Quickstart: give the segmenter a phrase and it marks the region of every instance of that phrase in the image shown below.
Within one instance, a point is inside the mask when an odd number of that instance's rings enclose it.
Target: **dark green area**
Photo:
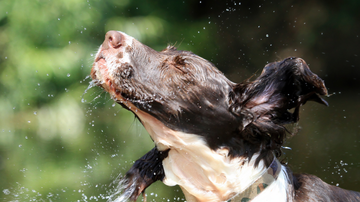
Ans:
[[[91,80],[85,77],[90,73],[93,57],[108,30],[121,30],[156,50],[161,50],[170,44],[184,50],[189,50],[211,61],[233,81],[238,82],[260,73],[265,63],[291,56],[303,57],[309,64],[311,69],[324,80],[332,96],[326,99],[331,106],[325,107],[309,102],[301,112],[299,125],[302,129],[285,144],[293,149],[285,151],[284,158],[294,171],[315,174],[331,184],[359,191],[360,171],[360,124],[359,120],[360,106],[360,45],[359,41],[360,29],[360,1],[352,0],[333,2],[323,0],[285,1],[194,1],[184,0],[176,1],[160,0],[150,1],[110,0],[106,1],[94,0],[1,0],[0,5],[0,201],[103,201],[113,190],[113,182],[120,173],[124,174],[133,162],[153,147],[153,143],[141,125],[131,113],[114,104],[108,95],[98,88],[92,88],[84,93]],[[167,187],[159,182],[147,189],[148,201],[184,201],[180,187]]]

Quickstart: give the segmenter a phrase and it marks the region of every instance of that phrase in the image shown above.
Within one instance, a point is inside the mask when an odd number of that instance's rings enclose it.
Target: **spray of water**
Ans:
[[[101,97],[101,95],[104,91],[102,90],[100,94],[97,93],[95,94],[99,94],[98,95],[94,97],[91,101],[89,101],[84,98],[87,93],[89,93],[89,90],[94,87],[98,85],[99,81],[97,80],[92,80],[89,82],[89,86],[87,87],[82,95],[81,100],[82,103],[91,103],[97,99]],[[89,76],[87,76],[84,80],[88,79],[89,78],[91,77]],[[89,96],[93,96],[94,93],[93,93]]]
[[[115,184],[116,186],[113,192],[114,193],[111,193],[109,197],[108,202],[125,202],[129,200],[129,199],[136,190],[136,184],[137,180],[136,178],[130,182],[125,178],[122,177],[122,175],[119,175],[113,182],[112,184]]]

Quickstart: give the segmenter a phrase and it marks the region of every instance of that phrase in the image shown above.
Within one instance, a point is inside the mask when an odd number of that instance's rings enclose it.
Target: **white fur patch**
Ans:
[[[227,148],[222,148],[217,151],[211,150],[203,139],[199,136],[171,130],[163,125],[162,123],[146,113],[138,110],[137,114],[147,130],[155,142],[159,150],[163,150],[170,149],[168,157],[163,160],[163,164],[165,175],[164,183],[169,186],[179,185],[183,190],[188,202],[196,201],[226,201],[233,196],[247,188],[250,185],[267,169],[261,161],[256,169],[254,165],[257,154],[254,155],[251,161],[245,158],[237,158],[229,159]],[[261,193],[255,201],[286,201],[286,190],[288,182],[284,166],[279,175],[278,180],[271,185]],[[276,196],[268,198],[269,193]]]
[[[123,42],[122,45],[116,52],[121,52],[123,53],[123,57],[121,58],[117,58],[116,55],[118,54],[113,54],[107,55],[107,65],[109,72],[116,72],[116,70],[118,67],[119,66],[118,63],[124,64],[125,63],[129,63],[130,65],[131,61],[130,55],[127,51],[126,53],[126,48],[132,46],[134,38],[122,32],[118,31],[120,33],[121,33],[124,39],[121,41]]]
[[[277,180],[270,185],[262,192],[250,202],[265,202],[263,201],[270,202],[291,202],[293,198],[287,198],[288,195],[291,195],[292,190],[293,191],[289,181],[290,181],[287,174],[285,166],[282,166],[278,177]]]
[[[101,45],[99,48],[95,57],[95,60],[99,60],[97,59],[102,58],[105,60],[106,72],[108,73],[107,76],[109,76],[112,81],[113,79],[113,73],[118,71],[116,71],[119,66],[119,64],[131,63],[130,53],[126,52],[126,48],[132,46],[135,39],[132,37],[122,32],[118,31],[118,32],[122,34],[121,46],[119,48],[115,49],[110,48],[104,50]],[[99,72],[103,71],[100,66],[99,61],[97,61],[93,64],[95,65],[96,75],[99,81],[105,81],[102,78],[104,74]],[[122,53],[122,58],[118,58],[118,53]]]

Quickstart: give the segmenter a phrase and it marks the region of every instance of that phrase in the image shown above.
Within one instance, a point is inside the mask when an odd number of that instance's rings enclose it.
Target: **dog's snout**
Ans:
[[[105,36],[105,39],[102,45],[102,47],[104,50],[108,49],[113,48],[115,49],[120,47],[121,46],[121,42],[123,37],[121,33],[116,31],[108,31]]]

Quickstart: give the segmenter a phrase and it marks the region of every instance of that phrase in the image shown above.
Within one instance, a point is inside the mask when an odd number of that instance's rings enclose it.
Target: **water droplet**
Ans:
[[[25,139],[28,139],[27,135],[26,137],[25,135]]]
[[[70,77],[70,73],[69,74],[68,72],[67,77]]]
[[[69,41],[69,44],[71,44],[71,41]]]
[[[9,195],[11,193],[8,189],[4,189],[3,192],[5,195]]]
[[[60,18],[57,19],[60,21]]]
[[[22,144],[20,144],[19,147],[20,149],[22,146]]]
[[[268,33],[267,35],[266,33],[266,37],[269,37]]]

